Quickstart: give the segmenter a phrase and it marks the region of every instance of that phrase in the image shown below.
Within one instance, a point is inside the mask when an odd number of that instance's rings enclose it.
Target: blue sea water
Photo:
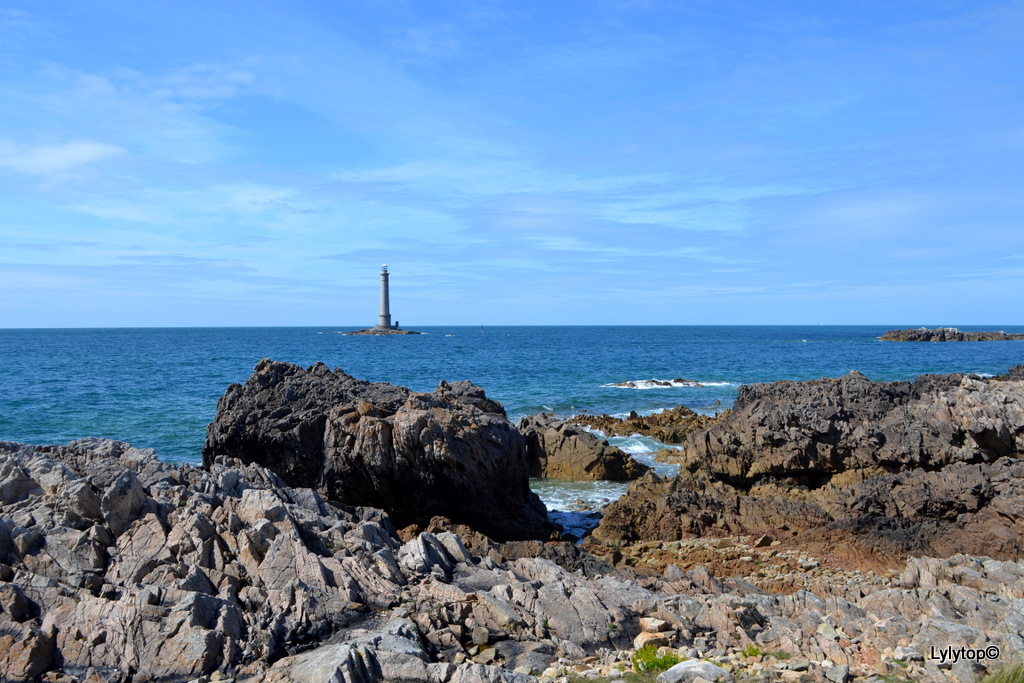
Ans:
[[[409,336],[346,336],[340,333],[354,328],[0,329],[0,440],[56,444],[91,435],[112,438],[155,449],[160,458],[175,462],[199,463],[207,424],[215,417],[217,399],[231,383],[246,381],[256,363],[264,357],[306,365],[321,361],[363,379],[405,385],[419,392],[434,389],[440,380],[471,380],[504,405],[512,420],[537,412],[647,413],[681,404],[702,412],[714,412],[731,406],[740,384],[840,376],[855,368],[874,380],[910,379],[921,373],[968,372],[997,375],[1024,361],[1024,341],[957,343],[890,343],[877,340],[887,327],[857,326],[752,326],[516,327],[431,327]],[[582,488],[550,483],[536,483],[548,506],[565,507],[578,499],[592,505],[618,496],[622,487],[598,485]],[[611,385],[632,381],[678,379],[698,381],[702,386],[624,388]],[[656,444],[637,439],[619,439],[614,442],[647,460]],[[978,328],[965,326],[961,329],[1000,329],[1024,333],[1024,326]]]

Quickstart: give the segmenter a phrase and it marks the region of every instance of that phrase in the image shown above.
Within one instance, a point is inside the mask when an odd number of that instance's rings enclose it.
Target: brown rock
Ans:
[[[608,435],[629,436],[635,434],[640,434],[654,438],[666,444],[680,443],[687,434],[707,428],[722,418],[727,412],[712,416],[699,414],[682,405],[657,413],[641,416],[634,411],[626,419],[616,418],[606,414],[598,416],[583,414],[572,417],[569,421],[597,429]]]
[[[650,469],[619,449],[609,445],[608,440],[602,439],[570,422],[559,420],[549,415],[538,414],[522,419],[517,426],[518,430],[524,436],[531,477],[567,480],[599,480],[624,481],[636,479]]]

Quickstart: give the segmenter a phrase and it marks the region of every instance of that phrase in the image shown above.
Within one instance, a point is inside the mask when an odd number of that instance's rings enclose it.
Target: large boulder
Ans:
[[[442,383],[431,393],[417,393],[402,387],[359,380],[319,363],[308,368],[264,359],[244,385],[231,385],[219,401],[216,419],[210,424],[202,456],[207,467],[221,455],[263,465],[278,474],[290,486],[313,488],[332,503],[378,507],[387,511],[396,525],[424,524],[437,514],[470,526],[498,540],[548,538],[554,529],[539,498],[530,491],[524,439],[508,420],[500,403],[487,399],[482,389],[467,382]]]
[[[525,437],[530,473],[532,477],[566,480],[597,480],[626,481],[636,479],[651,469],[647,466],[637,462],[626,453],[577,425],[546,414],[538,414],[521,419],[517,426],[518,430]]]

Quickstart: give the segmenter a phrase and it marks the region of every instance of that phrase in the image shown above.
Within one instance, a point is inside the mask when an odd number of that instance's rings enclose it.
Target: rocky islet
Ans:
[[[1024,340],[1024,334],[1008,333],[1001,331],[962,331],[953,327],[929,328],[922,327],[917,328],[889,330],[880,337],[880,341],[919,342],[966,342],[989,341],[1015,341]]]
[[[400,533],[380,509],[335,499],[319,474],[283,457],[293,447],[331,463],[324,437],[335,419],[355,441],[402,433],[402,419],[421,425],[409,453],[456,463],[497,467],[466,442],[506,435],[503,427],[474,428],[503,416],[476,387],[452,384],[424,396],[385,386],[368,387],[321,366],[298,371],[265,361],[256,368],[256,392],[276,392],[293,410],[274,416],[282,405],[244,417],[242,390],[229,389],[210,432],[239,432],[271,452],[239,460],[224,442],[209,440],[203,468],[172,466],[126,444],[91,439],[62,446],[1,445],[0,453],[0,677],[13,680],[154,680],[519,681],[622,674],[634,649],[646,643],[715,664],[701,673],[725,680],[972,680],[989,667],[1024,657],[1024,568],[1020,563],[1017,496],[1021,367],[1000,379],[949,376],[877,387],[856,376],[753,391],[721,423],[685,437],[684,476],[672,482],[642,476],[621,504],[635,508],[636,538],[608,537],[617,513],[613,505],[586,551],[569,543],[493,542],[469,518],[442,518],[437,509],[401,518],[415,522]],[[844,569],[835,544],[885,531],[892,525],[891,543],[904,553],[850,557]],[[358,420],[320,411],[317,400],[333,392],[327,403],[355,404]],[[888,447],[871,437],[915,431],[931,435]],[[774,397],[780,417],[757,417],[754,396]],[[900,539],[923,538],[943,557],[920,557]],[[734,467],[708,444],[726,444],[743,463]],[[748,432],[760,446],[757,458],[741,454]],[[525,453],[513,445],[514,471],[527,467]],[[797,476],[800,456],[813,466],[812,478]],[[386,481],[376,462],[362,481]],[[876,571],[853,567],[856,559],[877,561]],[[973,535],[984,552],[962,554]],[[865,425],[902,423],[903,432]],[[774,536],[741,533],[770,526]],[[785,437],[801,446],[788,450],[776,441]],[[324,431],[302,428],[307,416]],[[809,410],[824,401],[832,413]]]

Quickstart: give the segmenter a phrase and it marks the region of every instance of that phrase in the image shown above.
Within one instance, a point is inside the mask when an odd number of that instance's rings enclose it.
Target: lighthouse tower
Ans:
[[[389,305],[389,277],[387,265],[382,265],[380,291],[380,311],[378,327],[388,329],[392,329]]]

